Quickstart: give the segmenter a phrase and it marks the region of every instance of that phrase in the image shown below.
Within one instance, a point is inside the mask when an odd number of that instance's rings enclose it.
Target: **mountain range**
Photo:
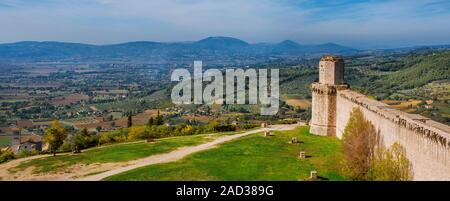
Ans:
[[[94,45],[78,43],[54,42],[48,41],[44,42],[28,41],[14,43],[0,44],[0,60],[30,60],[37,61],[42,60],[46,61],[59,60],[101,60],[116,59],[139,60],[161,60],[200,59],[206,59],[235,60],[244,59],[250,57],[273,57],[277,58],[292,57],[304,57],[327,54],[336,54],[345,55],[357,53],[360,50],[332,43],[321,44],[317,45],[302,45],[290,40],[286,40],[279,43],[261,43],[251,44],[239,39],[219,36],[221,37],[209,37],[198,41],[184,42],[161,42],[139,41],[108,45]]]

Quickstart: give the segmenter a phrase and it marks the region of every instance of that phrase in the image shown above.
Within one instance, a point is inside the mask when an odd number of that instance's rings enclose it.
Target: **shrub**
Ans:
[[[94,133],[95,134],[89,134],[89,135],[84,137],[84,145],[83,149],[84,149],[97,146],[99,143],[99,138],[100,136]]]
[[[367,180],[367,174],[370,168],[370,159],[373,155],[375,146],[380,144],[379,136],[374,127],[369,121],[365,119],[362,112],[359,108],[356,108],[351,112],[349,121],[344,131],[343,138],[343,147],[344,159],[342,162],[342,171],[344,175],[351,180]]]
[[[193,126],[189,125],[186,125],[182,130],[182,135],[192,135],[194,131],[194,130]]]
[[[256,128],[260,126],[259,124],[242,124],[244,125],[239,125],[240,128],[245,130],[250,129]]]
[[[99,140],[99,144],[101,145],[110,143],[114,142],[114,141],[113,137],[111,133],[102,133],[104,134],[100,134]]]
[[[354,109],[351,114],[346,128],[344,132],[343,141],[344,160],[342,162],[343,175],[352,180],[373,180],[396,181],[406,181],[412,179],[412,168],[411,164],[407,158],[405,150],[399,143],[395,143],[388,149],[384,148],[379,135],[372,124],[364,118],[362,111],[359,109]]]
[[[68,152],[72,151],[72,145],[71,141],[67,140],[66,139],[60,147],[59,146],[58,152]]]
[[[101,137],[94,132],[90,133],[85,129],[81,129],[83,130],[80,130],[76,133],[73,136],[70,140],[64,140],[63,144],[61,146],[58,150],[60,152],[68,152],[73,151],[71,152],[77,153],[81,152],[82,149],[84,149],[96,146],[99,144],[99,138]]]
[[[8,150],[0,152],[0,163],[2,163],[15,158],[14,153],[10,150],[8,148]]]
[[[139,140],[143,140],[176,136],[181,136],[217,132],[235,131],[239,128],[231,124],[223,125],[213,123],[206,125],[186,125],[186,124],[174,126],[159,125],[155,125],[133,126],[129,128],[125,129],[120,129],[110,132],[106,132],[99,135],[98,140],[98,144],[102,145],[103,144],[128,141]],[[250,124],[248,125],[240,125],[241,128],[247,129],[259,126],[254,124]]]
[[[285,120],[281,120],[277,121],[277,124],[295,124],[298,122],[295,120],[291,119],[287,119]]]
[[[75,153],[79,153],[80,151],[86,147],[86,140],[87,136],[85,136],[81,133],[77,133],[72,137],[71,142],[71,150]]]
[[[148,137],[148,131],[146,126],[134,126],[130,128],[128,135],[128,140],[132,140],[145,139]]]
[[[409,160],[407,159],[405,150],[399,143],[395,143],[388,149],[384,149],[383,147],[377,148],[373,157],[371,161],[371,167],[368,175],[370,180],[381,181],[407,181],[412,179],[412,166]]]
[[[229,124],[225,124],[227,125],[216,125],[214,128],[215,131],[220,132],[235,131],[236,131],[236,126]]]
[[[98,144],[102,145],[104,144],[108,144],[118,142],[123,142],[127,141],[127,138],[129,130],[128,128],[124,129],[118,129],[114,131],[108,132],[103,133],[98,136]]]
[[[40,154],[39,153],[39,151],[34,150],[30,151],[25,149],[21,150],[20,150],[18,154],[19,159],[20,158],[32,156]]]

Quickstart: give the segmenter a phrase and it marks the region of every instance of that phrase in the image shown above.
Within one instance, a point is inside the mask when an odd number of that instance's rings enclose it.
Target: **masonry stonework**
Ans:
[[[419,115],[409,114],[392,108],[388,105],[375,100],[370,99],[364,95],[348,89],[348,85],[343,85],[343,76],[341,81],[335,82],[341,78],[325,81],[319,79],[319,83],[313,83],[311,87],[313,100],[312,107],[311,133],[319,135],[333,135],[341,140],[345,128],[349,119],[351,111],[355,108],[360,108],[366,118],[373,124],[380,134],[384,145],[388,147],[397,141],[405,148],[408,159],[412,162],[413,176],[413,180],[450,180],[450,127]],[[343,61],[342,64],[342,74],[337,73],[333,74],[339,76],[343,75]],[[326,73],[328,69],[325,69],[319,73]],[[329,67],[332,71],[336,68]]]
[[[334,136],[336,133],[336,117],[335,113],[336,109],[337,90],[347,89],[349,87],[344,82],[344,63],[342,58],[333,56],[324,56],[319,63],[319,82],[311,84],[312,98],[312,115],[310,132],[316,134],[326,136]]]

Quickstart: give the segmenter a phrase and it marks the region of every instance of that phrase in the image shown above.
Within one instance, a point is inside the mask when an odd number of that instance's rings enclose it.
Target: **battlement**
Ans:
[[[337,90],[342,90],[350,88],[348,84],[336,85],[330,85],[318,83],[314,83],[312,84],[311,85],[311,91],[314,93],[330,95],[335,95],[337,92]]]
[[[422,116],[415,114],[411,114],[397,110],[386,104],[369,98],[364,95],[349,89],[349,85],[345,84],[344,79],[344,62],[342,58],[334,56],[325,56],[320,60],[319,67],[319,83],[311,83],[312,99],[312,111],[310,131],[312,134],[326,136],[335,136],[340,139],[342,139],[353,109],[358,107],[363,113],[365,118],[372,123],[380,135],[380,138],[384,146],[388,147],[395,143],[400,143],[405,149],[407,157],[411,162],[414,176],[414,180],[450,180],[450,126],[445,125]]]
[[[410,130],[417,134],[421,135],[430,139],[435,142],[437,142],[446,147],[450,149],[450,126],[431,120],[428,118],[415,114],[411,114],[397,110],[384,103],[374,100],[368,98],[364,95],[350,90],[343,90],[338,93],[339,96],[349,100],[354,103],[392,122]]]
[[[319,83],[323,84],[334,85],[339,85],[344,84],[344,62],[342,58],[341,57],[333,56],[329,56],[331,55],[322,57],[319,63]]]
[[[343,61],[343,58],[338,56],[330,55],[326,55],[322,57],[320,61],[329,61],[334,62]]]

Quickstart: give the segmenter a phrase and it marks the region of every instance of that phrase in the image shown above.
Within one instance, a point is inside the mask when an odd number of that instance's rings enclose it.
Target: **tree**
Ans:
[[[99,132],[103,129],[102,128],[100,125],[96,127],[97,132]]]
[[[146,125],[151,126],[155,124],[155,121],[153,117],[150,117],[149,121],[148,119],[148,124]]]
[[[89,132],[88,132],[87,128],[84,128],[80,131],[78,132],[84,136],[89,136]]]
[[[160,113],[159,109],[157,112],[157,116],[155,120],[155,125],[163,125],[164,121],[163,123],[163,118],[160,114]]]
[[[351,112],[349,121],[344,131],[343,138],[343,147],[344,159],[342,162],[342,166],[343,174],[348,178],[352,180],[367,180],[367,174],[370,168],[370,160],[373,156],[375,147],[380,143],[379,135],[373,125],[369,121],[365,119],[363,113],[359,108],[356,108]]]
[[[53,153],[54,156],[56,156],[56,152],[60,147],[63,143],[64,141],[67,137],[67,131],[65,128],[61,127],[58,121],[56,120],[55,119],[52,123],[50,128],[48,129],[47,130],[45,136],[45,140],[49,145],[49,149],[51,153]]]
[[[352,180],[374,180],[397,181],[404,181],[412,179],[412,167],[410,162],[407,158],[405,149],[398,143],[394,143],[388,150],[383,145],[382,140],[372,124],[364,118],[362,111],[358,108],[355,108],[350,115],[349,121],[343,135],[343,145],[344,159],[342,163],[343,175]]]
[[[399,143],[395,143],[388,149],[381,147],[377,148],[373,157],[371,160],[371,167],[368,175],[370,180],[381,181],[405,181],[412,180],[413,175],[412,172],[412,166],[410,162],[407,158],[405,149]]]
[[[127,126],[128,128],[132,127],[133,123],[132,122],[132,116],[131,113],[128,117],[127,122]]]
[[[72,138],[72,149],[73,153],[80,153],[82,148],[85,146],[85,136],[82,136],[84,135],[80,133],[76,133]]]

